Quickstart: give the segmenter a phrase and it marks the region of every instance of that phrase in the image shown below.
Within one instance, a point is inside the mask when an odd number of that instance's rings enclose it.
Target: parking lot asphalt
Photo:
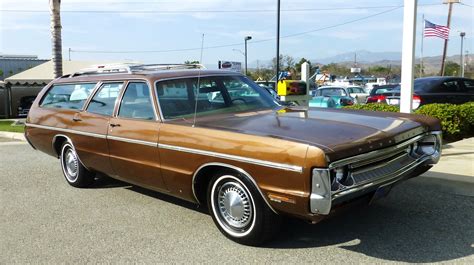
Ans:
[[[0,264],[21,263],[219,263],[375,263],[397,262],[424,263],[434,262],[474,264],[474,177],[436,172],[434,178],[428,174],[410,180],[394,188],[389,196],[369,206],[352,210],[315,225],[296,220],[287,220],[278,236],[270,243],[262,247],[249,247],[236,244],[222,236],[205,210],[183,201],[107,178],[101,178],[90,189],[77,189],[68,185],[63,178],[57,159],[33,150],[24,142],[1,141],[0,148]]]

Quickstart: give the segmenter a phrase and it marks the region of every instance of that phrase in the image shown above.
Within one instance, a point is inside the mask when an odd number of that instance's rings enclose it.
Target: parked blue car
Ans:
[[[348,95],[344,88],[340,87],[328,86],[324,86],[312,91],[311,92],[313,98],[309,101],[309,107],[337,108],[342,108],[343,106],[354,105],[354,99]]]

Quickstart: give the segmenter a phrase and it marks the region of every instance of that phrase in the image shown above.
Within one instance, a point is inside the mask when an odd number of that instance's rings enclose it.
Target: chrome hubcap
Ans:
[[[65,151],[63,159],[63,163],[67,179],[72,182],[73,182],[77,179],[78,167],[78,161],[77,157],[75,153],[71,148],[67,148]]]
[[[217,197],[218,208],[221,216],[224,221],[230,226],[234,228],[241,229],[247,226],[251,222],[253,213],[252,210],[250,198],[246,191],[239,183],[235,182],[227,182],[221,186],[218,192]]]

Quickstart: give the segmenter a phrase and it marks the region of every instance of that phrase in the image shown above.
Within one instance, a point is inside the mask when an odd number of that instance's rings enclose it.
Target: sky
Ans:
[[[200,48],[203,43],[202,63],[217,66],[217,60],[243,61],[244,36],[252,36],[252,40],[248,41],[248,61],[253,64],[257,61],[268,62],[276,54],[276,0],[103,0],[99,1],[85,0],[62,0],[61,9],[63,52],[64,59],[68,59],[68,49],[72,49],[71,60],[116,61],[128,60],[149,63],[181,63],[187,60],[200,60],[201,54]],[[403,0],[361,0],[357,1],[281,0],[281,32],[280,53],[290,55],[295,58],[320,59],[343,53],[365,50],[376,52],[401,52],[403,15]],[[0,0],[0,53],[37,55],[41,58],[51,59],[50,21],[48,0]],[[464,48],[474,54],[474,0],[465,0],[453,7],[448,55],[460,54],[460,31],[466,32]],[[417,44],[416,53],[419,57],[422,23],[422,15],[433,23],[445,25],[447,20],[448,6],[441,0],[418,0]],[[444,41],[438,38],[424,38],[424,56],[441,55]],[[21,10],[34,12],[17,12]]]

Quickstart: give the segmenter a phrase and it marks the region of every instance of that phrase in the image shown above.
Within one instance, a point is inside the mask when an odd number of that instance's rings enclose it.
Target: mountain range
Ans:
[[[353,66],[354,62],[356,56],[358,66],[363,68],[376,65],[385,66],[397,66],[401,65],[401,52],[374,52],[363,50],[344,53],[324,58],[313,58],[309,59],[313,65],[335,63],[349,67]],[[423,62],[427,73],[439,71],[441,63],[441,55],[437,56],[423,57]],[[447,56],[446,61],[451,61],[460,64],[460,54],[457,55]],[[271,64],[271,60],[264,60],[266,61],[259,60],[259,67],[270,67]],[[474,55],[470,54],[466,59],[466,63],[472,67]],[[249,62],[249,68],[257,68],[257,61]],[[415,62],[416,64],[420,63],[420,58],[416,58]],[[301,58],[295,58],[296,63]]]

